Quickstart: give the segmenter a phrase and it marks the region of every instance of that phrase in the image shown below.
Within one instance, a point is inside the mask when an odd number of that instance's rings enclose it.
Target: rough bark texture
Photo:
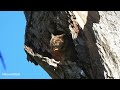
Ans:
[[[99,79],[120,78],[120,69],[119,65],[120,55],[119,56],[120,48],[120,39],[119,35],[120,33],[119,26],[119,22],[120,12],[108,11],[54,11],[26,11],[24,13],[26,18],[26,22],[25,43],[25,48],[24,48],[27,55],[27,59],[32,62],[36,65],[39,65],[54,79]],[[65,34],[64,35],[61,40],[64,41],[60,44],[61,45],[55,44],[59,46],[53,46],[58,48],[54,52],[51,45],[53,37],[51,36],[57,37],[61,35],[63,34]]]

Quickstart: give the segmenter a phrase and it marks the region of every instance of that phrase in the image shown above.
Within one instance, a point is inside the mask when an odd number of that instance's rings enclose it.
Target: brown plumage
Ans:
[[[57,36],[52,35],[52,37],[50,41],[51,51],[52,57],[57,61],[61,61],[62,59],[62,54],[61,50],[63,46],[64,42],[64,38],[63,38],[65,34],[60,34],[62,35],[55,35]]]

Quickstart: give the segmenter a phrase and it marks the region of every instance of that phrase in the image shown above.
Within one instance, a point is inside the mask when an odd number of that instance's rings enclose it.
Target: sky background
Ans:
[[[6,69],[5,71],[2,65],[1,60],[0,58],[0,79],[51,79],[51,78],[40,66],[36,66],[32,63],[27,61],[25,52],[24,51],[24,38],[26,22],[25,17],[23,11],[0,11],[0,50],[4,59],[6,65]]]

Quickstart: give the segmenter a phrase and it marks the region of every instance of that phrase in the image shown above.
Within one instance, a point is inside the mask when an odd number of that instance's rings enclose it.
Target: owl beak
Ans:
[[[58,51],[60,49],[56,47],[55,48],[54,46],[53,51]]]
[[[57,51],[59,49],[57,48],[53,50]]]

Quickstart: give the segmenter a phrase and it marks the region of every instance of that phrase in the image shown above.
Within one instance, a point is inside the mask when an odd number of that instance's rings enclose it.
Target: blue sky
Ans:
[[[0,50],[4,59],[6,65],[6,69],[5,71],[2,65],[1,60],[0,58],[0,79],[51,79],[51,78],[40,66],[36,66],[32,63],[27,61],[25,52],[24,51],[24,36],[26,23],[25,18],[23,11],[0,11]]]

